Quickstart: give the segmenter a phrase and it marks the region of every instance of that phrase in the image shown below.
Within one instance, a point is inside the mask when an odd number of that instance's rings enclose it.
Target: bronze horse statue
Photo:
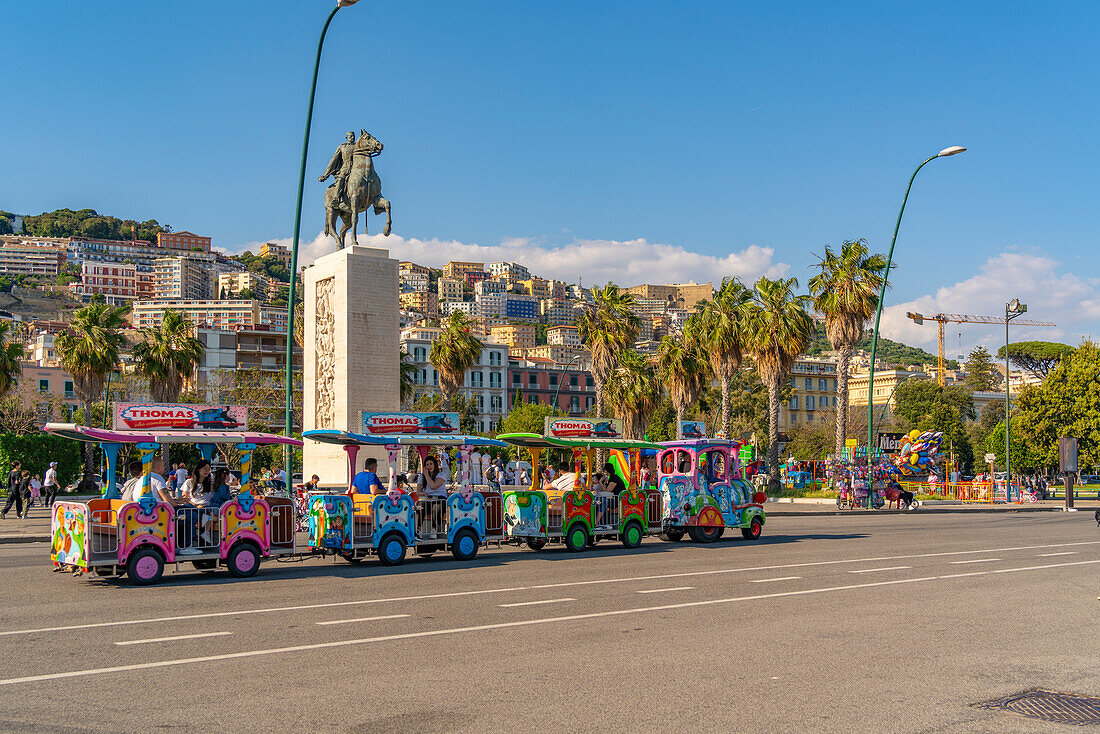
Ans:
[[[373,158],[382,153],[383,144],[363,129],[352,148],[352,160],[346,184],[346,199],[338,194],[339,185],[335,182],[327,188],[324,197],[325,211],[325,234],[335,238],[340,247],[344,247],[346,234],[350,229],[355,243],[359,214],[372,206],[375,215],[386,214],[386,222],[383,229],[383,235],[389,236],[392,226],[390,202],[382,196],[381,181],[373,165]],[[336,227],[337,217],[342,221],[342,226],[337,234]],[[329,171],[336,175],[330,162]],[[338,151],[332,162],[337,162]]]

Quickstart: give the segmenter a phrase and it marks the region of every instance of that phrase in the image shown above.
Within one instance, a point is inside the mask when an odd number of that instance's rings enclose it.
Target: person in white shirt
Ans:
[[[57,465],[56,461],[50,463],[48,470],[46,472],[43,483],[44,497],[44,502],[47,507],[51,507],[55,500],[59,487],[59,482],[56,469]]]

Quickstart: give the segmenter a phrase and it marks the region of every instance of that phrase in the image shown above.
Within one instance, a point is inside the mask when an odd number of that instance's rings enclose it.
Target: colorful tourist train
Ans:
[[[207,571],[224,568],[235,577],[253,576],[262,561],[290,555],[332,556],[354,564],[374,556],[384,565],[402,564],[408,553],[423,557],[448,551],[456,560],[471,561],[486,545],[512,543],[538,551],[558,543],[576,553],[604,541],[616,541],[628,549],[637,548],[648,535],[675,542],[687,537],[698,543],[716,542],[727,529],[739,529],[746,539],[758,538],[765,522],[764,497],[742,475],[737,441],[701,438],[660,444],[605,436],[620,433],[612,422],[591,423],[588,435],[572,418],[557,431],[548,419],[545,433],[507,433],[496,438],[430,433],[387,435],[331,430],[305,431],[304,440],[341,445],[348,455],[347,484],[309,492],[298,505],[286,496],[253,496],[249,469],[252,449],[264,444],[303,445],[299,440],[271,434],[191,431],[109,431],[68,424],[49,424],[48,432],[76,440],[98,442],[106,454],[108,483],[103,497],[85,502],[59,502],[54,506],[51,557],[55,565],[105,578],[127,576],[137,584],[156,583],[167,565]],[[182,507],[158,500],[149,490],[151,459],[159,445],[195,443],[204,457],[213,456],[214,444],[232,444],[241,454],[241,492],[217,509]],[[510,446],[530,456],[530,485],[486,482],[489,453],[503,454]],[[135,444],[143,459],[142,489],[137,500],[122,500],[113,479],[119,450],[126,444]],[[388,483],[368,493],[354,484],[359,450],[365,446],[383,451],[389,464]],[[434,491],[400,482],[399,464],[408,453],[421,470],[432,459],[441,463],[450,486]],[[568,469],[549,481],[543,470],[555,458]],[[593,463],[598,451],[607,452],[608,462],[602,468]],[[305,528],[308,540],[298,548],[295,530]],[[448,465],[452,449],[456,455],[453,473]]]

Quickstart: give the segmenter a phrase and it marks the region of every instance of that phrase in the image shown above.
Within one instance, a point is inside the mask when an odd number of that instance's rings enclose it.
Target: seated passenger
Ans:
[[[377,468],[377,459],[369,457],[364,460],[364,469],[355,475],[352,482],[352,487],[357,493],[364,494],[378,495],[386,493],[386,489],[379,479],[376,472]]]
[[[211,466],[209,461],[201,458],[195,465],[189,477],[182,485],[182,497],[185,502],[195,506],[204,506],[208,495],[213,491],[212,483]]]
[[[228,468],[222,467],[215,472],[211,486],[215,489],[202,498],[205,507],[218,508],[233,499],[233,494],[228,484],[228,478],[231,474]]]
[[[149,475],[150,482],[149,487],[150,493],[154,495],[159,502],[164,502],[176,506],[183,503],[170,496],[164,477],[159,473],[163,471],[164,463],[160,456],[153,456],[151,463],[151,471]],[[132,489],[132,501],[138,501],[143,493],[142,481],[139,481]]]
[[[561,462],[558,468],[558,472],[555,478],[544,481],[542,488],[545,491],[557,491],[562,492],[572,490],[574,486],[576,475],[570,468],[567,462]]]
[[[131,460],[127,465],[127,469],[129,477],[121,489],[121,499],[124,501],[136,501],[135,492],[140,490],[142,482],[143,467],[141,460]]]
[[[444,478],[437,459],[429,455],[423,462],[423,469],[418,480],[418,493],[421,499],[446,499],[447,495]],[[421,524],[426,533],[430,534],[442,530],[443,518],[443,510],[442,503],[432,502],[430,513],[419,512]]]

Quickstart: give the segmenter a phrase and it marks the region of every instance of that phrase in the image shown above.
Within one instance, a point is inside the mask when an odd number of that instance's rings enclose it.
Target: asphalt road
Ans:
[[[650,540],[633,552],[608,543],[575,556],[564,551],[490,550],[465,565],[446,558],[414,559],[395,569],[320,560],[266,564],[252,580],[234,581],[220,574],[168,573],[159,586],[147,588],[49,573],[46,544],[0,545],[0,731],[134,731],[161,728],[209,732],[249,729],[263,731],[629,731],[684,730],[957,732],[1066,731],[1068,727],[975,708],[970,704],[1037,687],[1100,696],[1100,643],[1095,632],[1100,586],[1100,532],[1090,514],[924,515],[772,518],[758,542],[730,539],[708,546]]]

